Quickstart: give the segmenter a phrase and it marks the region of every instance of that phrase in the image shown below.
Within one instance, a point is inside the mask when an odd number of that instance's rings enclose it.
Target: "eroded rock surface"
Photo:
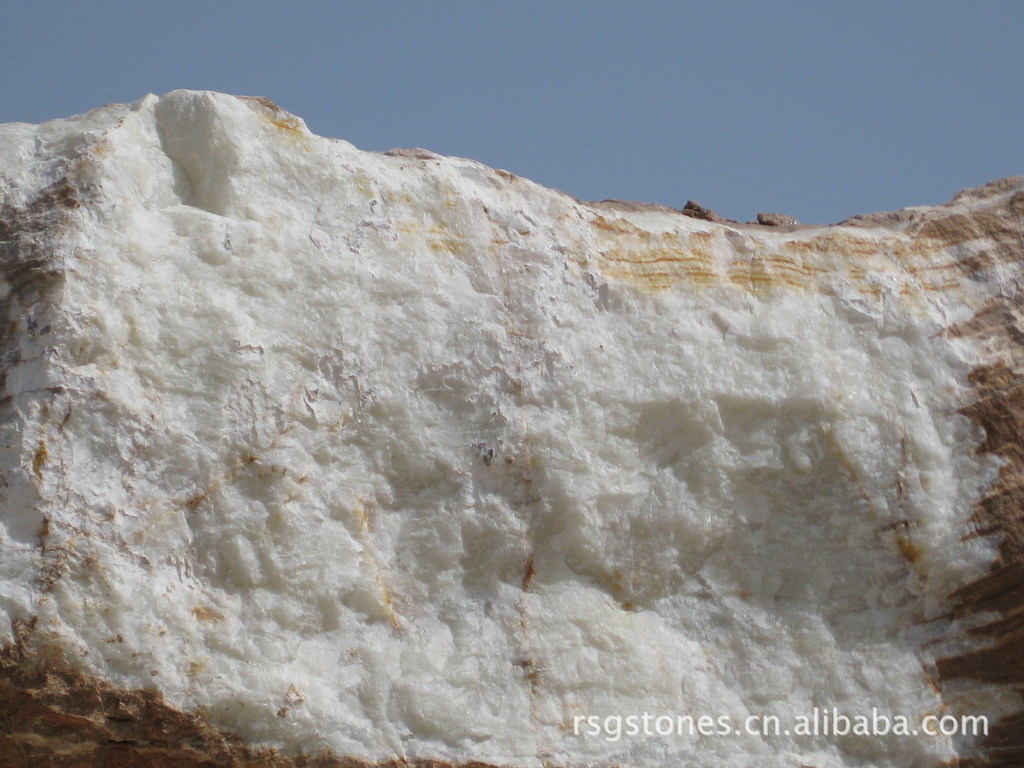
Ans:
[[[370,153],[308,133],[302,121],[263,100],[181,91],[41,125],[0,126],[0,295],[3,299],[0,570],[0,765],[136,765],[855,766],[1020,765],[1023,670],[1020,622],[1024,547],[1021,507],[1023,178],[1011,178],[959,194],[949,205],[856,217],[836,226],[808,227],[781,217],[762,226],[723,222],[706,209],[581,202],[502,171],[420,150]],[[854,713],[984,715],[993,723],[988,737],[798,734],[595,735],[580,723],[639,714],[724,718],[772,715],[789,725],[819,707]]]

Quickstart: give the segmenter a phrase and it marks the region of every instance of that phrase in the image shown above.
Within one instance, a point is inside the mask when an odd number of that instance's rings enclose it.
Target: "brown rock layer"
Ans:
[[[1020,281],[1002,279],[996,297],[969,321],[949,329],[950,336],[970,338],[990,352],[993,361],[972,370],[973,398],[961,412],[984,429],[986,437],[978,450],[1005,459],[995,486],[977,505],[972,520],[980,536],[999,536],[999,555],[989,574],[951,595],[955,621],[992,613],[996,617],[968,631],[984,645],[968,653],[938,660],[937,665],[941,682],[967,679],[1008,686],[1024,697],[1024,333],[1021,316],[1024,297]],[[950,244],[987,239],[991,246],[956,265],[971,279],[984,278],[995,266],[1011,267],[1016,275],[1024,264],[1024,193],[1018,193],[999,209],[984,209],[971,214],[935,215],[913,223],[912,230],[917,236]],[[971,768],[1009,768],[1024,765],[1024,713],[1018,713],[997,722],[981,745],[981,752],[960,762]],[[977,190],[965,191],[952,202],[981,193],[1011,189],[1020,180],[1006,179]]]
[[[121,690],[100,679],[66,669],[59,660],[32,658],[23,652],[23,641],[0,651],[0,768],[372,768],[455,768],[451,764],[432,760],[391,761],[371,764],[351,758],[328,755],[281,756],[272,749],[254,749],[229,732],[212,727],[200,713],[185,713],[167,705],[157,690]],[[457,768],[496,768],[476,761],[463,764]],[[23,624],[19,627],[22,641],[32,630],[31,625]]]

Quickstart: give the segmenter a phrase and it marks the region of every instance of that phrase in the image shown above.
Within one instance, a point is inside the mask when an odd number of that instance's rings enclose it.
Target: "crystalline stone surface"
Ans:
[[[1020,705],[998,682],[939,681],[935,660],[968,652],[968,640],[948,622],[951,594],[989,573],[999,537],[967,535],[980,526],[971,514],[1004,465],[967,414],[975,368],[997,359],[1013,364],[998,345],[950,330],[971,323],[1017,272],[1012,262],[965,268],[996,236],[970,230],[971,216],[1021,198],[1024,181],[1012,180],[962,196],[945,209],[913,210],[833,227],[764,227],[703,221],[664,209],[585,203],[478,163],[415,151],[381,155],[310,134],[301,121],[262,101],[184,90],[41,125],[0,127],[6,385],[1,453],[0,640],[122,690],[157,689],[167,704],[285,755],[322,751],[379,762],[401,757],[513,765],[937,765],[972,743],[949,738],[724,735],[606,737],[580,732],[578,716],[657,714],[727,717],[739,728],[748,715],[777,715],[785,725],[818,707],[919,717],[946,709],[1005,716]],[[922,233],[922,222],[959,218],[970,232]]]

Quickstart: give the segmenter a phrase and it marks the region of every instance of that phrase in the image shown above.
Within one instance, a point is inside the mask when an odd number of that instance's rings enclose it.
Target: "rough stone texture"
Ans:
[[[789,226],[798,224],[798,221],[793,217],[778,213],[771,213],[759,212],[756,217],[757,223],[766,226]]]
[[[38,126],[0,127],[0,411],[0,766],[438,766],[727,765],[1018,766],[1024,761],[1022,461],[1024,178],[1009,178],[960,194],[945,206],[861,216],[831,227],[739,225],[691,202],[684,211],[618,201],[586,204],[501,171],[417,149],[374,154],[309,134],[301,121],[264,100],[181,91]],[[572,732],[573,716],[639,713],[793,716],[833,704],[851,713],[875,706],[896,714],[987,714],[996,724],[987,738],[784,737],[589,739]]]
[[[694,201],[689,200],[681,210],[683,214],[697,219],[714,222],[723,222],[725,221],[715,210],[707,208]]]

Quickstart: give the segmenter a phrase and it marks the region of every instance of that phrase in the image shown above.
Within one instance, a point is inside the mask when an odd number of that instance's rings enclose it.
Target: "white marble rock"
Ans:
[[[965,193],[948,205],[818,227],[704,221],[654,206],[584,203],[499,170],[418,150],[378,154],[310,134],[302,121],[262,100],[179,90],[45,124],[0,126],[4,400],[0,441],[0,639],[22,664],[49,665],[122,691],[156,690],[166,705],[286,758],[320,753],[375,762],[424,759],[505,766],[932,766],[979,749],[979,740],[958,737],[726,735],[606,737],[574,732],[574,717],[640,714],[801,717],[816,707],[907,715],[962,711],[998,718],[1021,710],[1020,697],[1005,682],[944,675],[942,659],[972,654],[971,616],[951,617],[954,595],[991,573],[1001,535],[979,524],[975,507],[994,487],[1007,460],[985,446],[986,430],[961,410],[977,395],[971,372],[994,361],[1017,364],[998,343],[960,332],[1021,277],[1012,258],[969,267],[1003,241],[978,222],[1024,200],[1024,178]]]

